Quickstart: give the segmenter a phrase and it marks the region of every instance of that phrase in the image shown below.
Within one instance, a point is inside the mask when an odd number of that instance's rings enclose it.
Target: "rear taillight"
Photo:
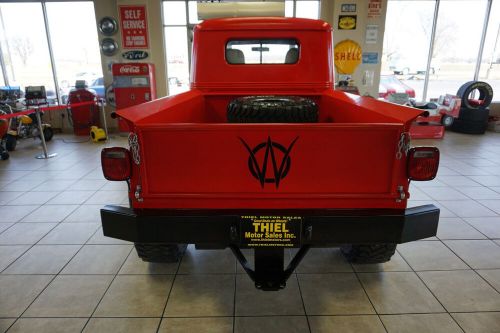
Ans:
[[[107,180],[116,181],[121,181],[129,179],[131,175],[131,160],[129,151],[125,148],[119,147],[114,147],[112,148],[104,148],[101,153],[101,160],[102,168],[104,176]]]
[[[437,173],[439,164],[439,150],[435,147],[414,147],[409,150],[408,157],[408,177],[410,180],[421,181],[425,181],[434,179]]]

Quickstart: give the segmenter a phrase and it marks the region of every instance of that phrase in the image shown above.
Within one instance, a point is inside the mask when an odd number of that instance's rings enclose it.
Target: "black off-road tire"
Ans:
[[[9,151],[14,151],[16,147],[17,143],[17,137],[13,135],[9,134],[8,133],[5,139],[5,148]]]
[[[462,85],[457,92],[457,96],[461,98],[462,103],[462,107],[470,109],[483,109],[487,108],[490,104],[492,100],[493,96],[493,89],[488,83],[480,81],[469,81]],[[477,89],[479,93],[479,100],[483,100],[483,104],[479,106],[471,105],[469,102],[469,96],[473,90]]]
[[[462,107],[459,112],[459,119],[463,121],[467,121],[480,122],[487,123],[489,118],[489,110],[488,108],[484,109],[469,109]]]
[[[346,258],[349,262],[359,264],[374,264],[388,262],[395,253],[396,248],[397,244],[393,243],[383,243],[381,244],[367,244],[345,245],[340,248],[342,253]]]
[[[183,255],[187,247],[187,244],[177,244],[155,243],[134,243],[138,255],[142,260],[146,262],[163,263],[173,263],[178,262]]]
[[[451,128],[452,131],[461,133],[470,134],[484,134],[487,128],[488,123],[483,121],[479,122],[475,121],[469,121],[458,118],[454,122]]]
[[[318,122],[318,108],[315,102],[309,99],[295,96],[249,96],[235,99],[230,102],[227,109],[227,119],[229,123],[314,123]]]

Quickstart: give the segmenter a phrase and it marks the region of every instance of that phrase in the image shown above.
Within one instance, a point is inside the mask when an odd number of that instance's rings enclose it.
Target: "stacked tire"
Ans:
[[[484,134],[488,125],[489,111],[489,106],[493,97],[493,89],[488,83],[480,81],[470,81],[461,86],[456,94],[461,100],[461,107],[458,118],[452,124],[451,129],[456,132],[471,134]],[[470,99],[473,92],[480,95],[474,99]]]

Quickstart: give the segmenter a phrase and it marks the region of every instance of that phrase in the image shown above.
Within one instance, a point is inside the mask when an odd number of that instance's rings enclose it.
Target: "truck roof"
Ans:
[[[201,31],[206,30],[225,30],[223,31],[232,30],[316,30],[331,31],[332,29],[330,25],[325,21],[301,18],[277,17],[244,17],[240,18],[224,18],[205,20],[194,28]]]

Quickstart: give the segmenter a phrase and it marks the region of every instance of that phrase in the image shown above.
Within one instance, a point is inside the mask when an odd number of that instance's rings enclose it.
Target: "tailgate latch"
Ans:
[[[136,188],[134,195],[134,196],[138,202],[142,202],[143,200],[142,196],[141,198],[142,189],[141,185],[137,185]]]
[[[410,137],[408,133],[406,132],[402,132],[398,144],[396,156],[396,159],[400,160],[402,158],[403,152],[406,156],[410,148]]]
[[[402,185],[398,185],[400,186],[397,186],[397,190],[399,194],[399,198],[396,199],[396,202],[400,202],[406,198],[406,194],[404,190],[404,187]]]

